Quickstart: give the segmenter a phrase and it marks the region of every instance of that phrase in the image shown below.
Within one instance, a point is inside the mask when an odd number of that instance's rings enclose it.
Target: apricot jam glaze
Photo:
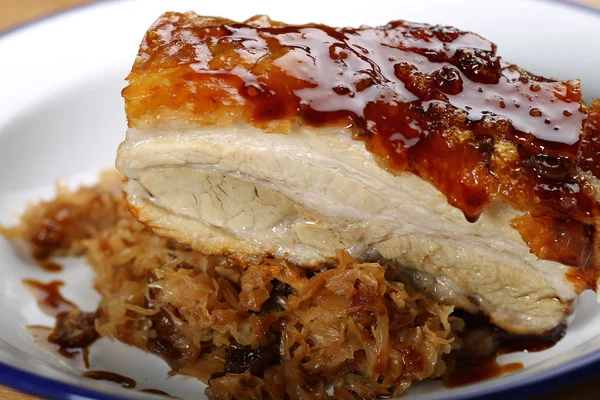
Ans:
[[[448,27],[396,21],[380,27],[336,28],[315,24],[290,26],[259,16],[242,23],[190,14],[166,13],[148,31],[124,92],[130,125],[135,127],[144,112],[158,114],[163,110],[192,110],[191,123],[222,124],[228,114],[269,131],[290,131],[294,123],[324,126],[341,124],[353,132],[391,173],[410,171],[436,186],[452,205],[462,210],[468,220],[474,222],[492,200],[503,200],[524,214],[511,222],[537,256],[576,267],[572,277],[579,290],[595,285],[598,270],[595,250],[598,239],[594,218],[600,215],[597,198],[585,172],[595,168],[597,156],[594,125],[589,120],[577,80],[559,81],[537,76],[501,60],[494,44],[475,34]],[[588,142],[585,158],[581,156],[582,141]]]

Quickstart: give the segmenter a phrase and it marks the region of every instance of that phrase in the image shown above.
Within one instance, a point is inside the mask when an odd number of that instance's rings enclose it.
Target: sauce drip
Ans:
[[[119,374],[107,371],[89,371],[82,373],[82,376],[90,379],[97,380],[106,381],[118,384],[124,388],[133,389],[137,386],[137,382],[133,379]],[[178,398],[173,396],[172,396],[166,392],[158,389],[151,388],[139,389],[139,391],[142,392],[160,395],[172,398]]]
[[[39,347],[51,354],[66,361],[71,367],[78,369],[85,369],[89,368],[89,352],[87,347],[83,348],[68,348],[60,345],[60,344],[52,342],[49,338],[52,333],[53,329],[49,327],[33,325],[27,327],[27,331],[31,336]]]
[[[135,388],[137,384],[135,380],[131,378],[120,375],[119,374],[107,371],[88,371],[83,373],[82,372],[82,376],[90,379],[97,380],[107,381],[115,383],[120,385],[125,388],[131,389]]]
[[[22,282],[26,288],[36,299],[41,311],[50,316],[55,317],[60,314],[68,312],[76,308],[74,304],[63,297],[59,290],[65,283],[61,281],[52,281],[46,284],[32,279],[24,279]]]
[[[148,388],[144,389],[141,389],[140,392],[144,392],[149,393],[160,395],[173,398],[177,398],[177,397],[172,396],[166,392],[158,389]]]
[[[38,265],[43,269],[48,272],[60,272],[64,269],[63,268],[60,264],[54,262],[43,260],[45,261],[39,260]]]
[[[593,219],[600,216],[600,206],[590,185],[578,172],[582,139],[589,131],[578,80],[558,81],[537,76],[500,60],[494,44],[475,34],[448,27],[395,21],[381,27],[336,28],[315,24],[289,26],[258,16],[243,23],[168,12],[148,31],[129,79],[130,85],[123,92],[131,125],[154,118],[161,119],[161,110],[192,110],[191,123],[216,124],[224,114],[232,121],[244,120],[268,131],[289,132],[298,121],[316,126],[345,126],[392,172],[411,171],[435,186],[473,223],[493,199],[506,201],[526,214],[512,223],[536,256],[585,270],[585,279],[570,277],[581,291],[591,285],[584,283],[599,277],[598,258],[595,252],[599,238]],[[151,73],[170,84],[157,89]]]
[[[71,302],[63,298],[59,290],[65,282],[59,281],[53,281],[46,284],[26,278],[23,283],[36,299],[41,311],[48,315],[56,318],[55,328],[34,325],[26,328],[28,332],[40,347],[52,354],[70,360],[74,367],[80,369],[89,368],[88,347],[99,337],[93,326],[96,313],[83,313]]]
[[[512,363],[501,365],[497,362],[497,357],[503,354],[518,352],[536,352],[545,350],[553,346],[565,335],[566,324],[561,324],[551,331],[543,335],[517,335],[511,334],[491,324],[487,318],[479,315],[473,315],[457,309],[454,314],[464,320],[466,326],[466,330],[463,335],[463,346],[458,353],[454,354],[455,366],[443,379],[445,387],[456,387],[474,383],[493,378],[522,369],[523,363]]]
[[[455,368],[448,376],[444,378],[444,385],[451,388],[475,383],[500,376],[509,373],[515,372],[523,368],[523,364],[519,362],[502,365],[498,364],[495,355],[486,358],[473,360],[466,360],[457,362]]]
[[[95,331],[91,332],[95,313],[83,313],[71,302],[65,299],[60,293],[59,288],[65,284],[61,281],[53,281],[46,284],[26,278],[23,283],[26,287],[35,297],[41,310],[46,314],[57,318],[56,328],[34,325],[28,326],[27,330],[38,346],[51,354],[66,360],[73,367],[79,369],[89,369],[89,346],[99,337]],[[91,379],[109,381],[118,384],[125,388],[131,389],[135,388],[137,384],[135,380],[112,372],[104,371],[87,371],[81,375]],[[143,389],[142,391],[171,397],[165,392],[155,389]]]

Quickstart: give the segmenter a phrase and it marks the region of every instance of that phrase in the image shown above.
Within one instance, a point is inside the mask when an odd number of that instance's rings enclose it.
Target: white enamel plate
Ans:
[[[145,30],[163,11],[194,11],[204,15],[216,15],[241,21],[255,14],[267,14],[276,19],[291,23],[321,22],[336,26],[380,25],[394,19],[450,25],[478,33],[496,43],[502,57],[538,74],[560,78],[581,78],[584,97],[588,100],[600,96],[600,51],[591,47],[600,36],[600,13],[560,2],[533,0],[504,0],[500,2],[457,0],[423,0],[408,2],[393,0],[370,0],[366,2],[307,0],[300,2],[278,1],[172,1],[134,0],[95,3],[52,16],[0,36],[0,225],[12,225],[28,201],[52,197],[54,181],[64,179],[72,185],[93,181],[100,170],[113,164],[117,147],[125,134],[125,119],[120,92]],[[146,388],[158,389],[185,399],[203,398],[204,385],[195,379],[179,376],[167,379],[169,368],[160,358],[103,338],[90,349],[91,369],[112,371],[137,380],[137,390],[124,389],[113,384],[81,378],[82,370],[46,352],[37,346],[25,330],[28,325],[53,325],[53,320],[40,312],[33,297],[26,292],[21,283],[25,277],[42,281],[61,280],[67,282],[62,293],[86,311],[94,310],[99,297],[92,287],[92,273],[82,260],[65,260],[63,273],[49,273],[36,266],[21,249],[0,237],[0,383],[27,392],[56,399],[82,399],[147,398],[154,395],[137,391]],[[502,356],[499,363],[519,361],[526,367],[515,373],[468,386],[448,390],[436,381],[416,385],[405,394],[407,399],[461,399],[504,394],[511,389],[513,398],[562,381],[576,372],[578,377],[600,361],[600,309],[592,293],[585,293],[578,302],[565,337],[555,346],[539,353],[519,353]]]

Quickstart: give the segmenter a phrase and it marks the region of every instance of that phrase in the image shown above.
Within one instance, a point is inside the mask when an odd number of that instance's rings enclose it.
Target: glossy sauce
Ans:
[[[97,380],[105,381],[117,384],[125,388],[129,389],[133,389],[137,386],[137,382],[133,379],[119,374],[107,371],[88,371],[81,374],[82,376],[90,379]],[[173,396],[172,396],[166,392],[158,389],[150,388],[146,388],[138,391],[142,392],[160,395],[172,398],[178,398]]]
[[[49,340],[49,336],[52,334],[53,328],[42,326],[33,325],[27,327],[27,331],[34,340],[37,345],[49,353],[63,360],[72,367],[78,369],[85,369],[89,368],[89,353],[88,348],[67,348],[60,345]]]
[[[88,371],[83,373],[82,372],[82,376],[90,379],[97,380],[107,381],[115,383],[120,385],[125,388],[131,389],[135,388],[137,384],[135,380],[131,378],[120,375],[119,374],[107,371]]]
[[[524,337],[514,336],[502,343],[498,351],[498,355],[506,354],[516,352],[539,352],[553,347],[563,335],[556,339],[551,339],[543,337]],[[564,327],[561,327],[564,333]]]
[[[52,281],[48,283],[42,283],[38,281],[30,279],[24,279],[22,282],[25,287],[36,299],[41,311],[50,316],[55,317],[60,314],[68,312],[76,308],[74,304],[63,297],[60,292],[60,288],[65,284],[61,281]]]
[[[82,335],[81,325],[74,325],[73,319],[69,327],[64,326],[65,321],[69,320],[70,312],[78,309],[73,303],[65,299],[60,292],[60,288],[65,283],[61,281],[55,281],[44,283],[30,279],[23,279],[23,283],[26,288],[36,299],[41,311],[48,315],[56,318],[56,328],[33,325],[26,328],[28,332],[39,346],[53,355],[69,360],[68,363],[76,368],[83,369],[89,367],[88,348],[96,339],[97,335],[94,329],[94,335]],[[95,314],[86,313],[94,319]],[[69,331],[73,336],[64,334]],[[82,312],[76,315],[84,315]]]
[[[502,365],[497,363],[495,355],[487,358],[464,361],[460,361],[456,364],[455,368],[448,376],[444,378],[444,385],[451,388],[471,384],[490,379],[509,373],[515,372],[523,368],[523,364],[519,362]]]
[[[551,348],[564,336],[566,329],[566,324],[561,324],[547,334],[532,336],[511,334],[491,324],[486,317],[470,314],[463,311],[457,311],[453,314],[465,320],[466,332],[487,331],[484,336],[491,337],[492,348],[487,348],[488,344],[482,345],[480,340],[470,341],[471,345],[476,342],[479,350],[475,350],[467,345],[467,341],[463,342],[463,353],[459,352],[454,354],[457,359],[454,367],[448,375],[444,376],[444,385],[448,387],[455,387],[474,383],[493,378],[522,369],[523,363],[511,363],[502,365],[497,362],[498,356],[505,354],[517,352],[538,352]]]
[[[129,79],[131,85],[124,90],[130,124],[135,126],[137,117],[147,122],[152,115],[159,120],[161,110],[193,109],[192,123],[218,124],[220,117],[246,121],[269,131],[288,132],[298,121],[316,126],[339,125],[348,127],[355,139],[365,141],[366,146],[390,172],[411,171],[436,186],[452,205],[462,210],[468,220],[474,222],[493,199],[505,200],[526,214],[512,223],[537,257],[576,267],[575,277],[569,276],[583,290],[598,276],[598,256],[594,253],[599,237],[592,219],[600,215],[600,208],[590,184],[576,171],[587,114],[583,105],[578,81],[556,81],[533,75],[499,59],[492,43],[474,34],[452,28],[396,21],[379,28],[333,28],[321,25],[288,26],[258,16],[244,23],[167,12],[147,33]],[[150,76],[153,71],[170,84],[157,88]]]
[[[64,269],[63,268],[60,264],[50,261],[46,261],[38,260],[38,265],[43,269],[48,272],[60,272]]]
[[[141,389],[140,392],[152,393],[153,394],[161,395],[166,397],[177,398],[177,397],[172,396],[166,392],[158,389],[148,388],[144,389]]]

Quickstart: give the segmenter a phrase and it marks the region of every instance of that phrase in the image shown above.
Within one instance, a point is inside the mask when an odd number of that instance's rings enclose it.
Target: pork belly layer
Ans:
[[[600,215],[592,167],[596,153],[590,144],[584,150],[586,163],[580,160],[582,137],[592,140],[595,123],[581,101],[578,81],[561,82],[538,77],[499,60],[494,45],[476,35],[451,28],[396,22],[379,28],[335,29],[319,25],[291,26],[256,17],[243,23],[188,14],[166,13],[148,30],[124,93],[129,124],[127,138],[119,148],[116,167],[128,177],[124,190],[135,217],[156,232],[189,245],[207,254],[224,254],[247,262],[274,256],[308,268],[336,262],[336,249],[345,249],[358,260],[377,261],[389,268],[398,268],[436,299],[474,313],[482,312],[503,329],[517,334],[543,334],[561,324],[578,292],[597,287],[596,216]]]

